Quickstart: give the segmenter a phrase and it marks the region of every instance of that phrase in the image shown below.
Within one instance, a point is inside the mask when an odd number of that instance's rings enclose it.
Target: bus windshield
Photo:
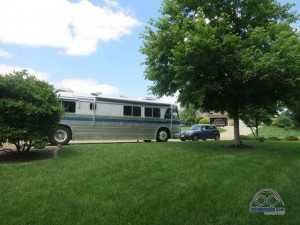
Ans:
[[[172,115],[172,119],[177,120],[179,120],[179,115],[177,107],[175,108],[173,108]],[[165,119],[171,119],[171,108],[168,108],[165,113]]]

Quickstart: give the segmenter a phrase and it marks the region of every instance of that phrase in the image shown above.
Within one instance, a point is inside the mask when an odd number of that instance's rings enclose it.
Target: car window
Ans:
[[[197,125],[192,125],[194,126],[190,127],[190,130],[200,130],[201,126]]]

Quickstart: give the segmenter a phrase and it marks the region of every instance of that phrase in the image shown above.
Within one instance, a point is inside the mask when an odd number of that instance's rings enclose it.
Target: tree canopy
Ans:
[[[0,75],[0,142],[5,142],[7,141],[15,145],[19,152],[29,151],[32,146],[42,142],[46,142],[54,136],[59,121],[64,112],[64,111],[53,87],[46,82],[38,80],[33,76],[24,71],[16,72],[10,74]]]
[[[194,123],[198,123],[194,120],[196,120],[196,114],[197,110],[191,105],[188,105],[180,111],[180,119],[182,123],[192,125]]]
[[[300,45],[299,32],[289,24],[298,20],[298,15],[292,11],[292,4],[281,5],[276,0],[228,0],[224,1],[214,0],[164,0],[161,9],[161,17],[155,20],[151,18],[149,25],[141,36],[144,41],[140,51],[146,55],[145,66],[145,77],[153,82],[152,92],[160,96],[165,95],[172,95],[179,91],[179,102],[183,105],[192,104],[197,108],[208,111],[227,111],[234,118],[235,134],[235,144],[239,144],[239,116],[244,110],[268,108],[274,106],[280,101],[284,102],[295,94],[300,85]]]

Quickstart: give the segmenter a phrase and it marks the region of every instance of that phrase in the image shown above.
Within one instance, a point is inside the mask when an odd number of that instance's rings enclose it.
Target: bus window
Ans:
[[[141,116],[141,107],[133,107],[133,116]]]
[[[132,114],[132,106],[124,106],[124,111],[123,115],[126,116],[131,116]]]
[[[90,110],[96,110],[97,106],[96,108],[97,105],[94,103],[90,103]]]
[[[172,118],[176,120],[180,119],[179,118],[179,115],[177,110],[178,109],[174,108],[172,114]],[[171,108],[168,108],[165,113],[165,119],[171,119]]]
[[[178,111],[177,109],[173,109],[173,119],[175,120],[179,120],[179,116]]]
[[[149,108],[145,107],[145,117],[152,117],[152,108]]]
[[[157,117],[160,118],[160,108],[153,108],[153,117]]]
[[[126,116],[141,116],[141,107],[129,106],[124,106],[124,111],[123,115]]]
[[[153,108],[145,107],[145,117],[153,117],[160,118],[160,108]]]
[[[62,105],[66,111],[66,112],[75,113],[76,105],[75,101],[62,101]]]
[[[168,108],[165,113],[165,119],[171,119],[171,110],[172,109]]]

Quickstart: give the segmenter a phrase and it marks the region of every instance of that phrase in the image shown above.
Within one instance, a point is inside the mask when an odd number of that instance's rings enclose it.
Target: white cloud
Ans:
[[[0,64],[0,74],[8,74],[13,72],[14,71],[19,71],[24,70],[24,69],[28,71],[29,74],[34,75],[37,79],[47,81],[49,76],[47,73],[43,72],[39,72],[34,70],[30,68],[18,67],[13,66],[4,64]]]
[[[6,43],[30,46],[45,46],[63,49],[63,53],[71,55],[88,55],[96,51],[99,42],[106,41],[117,40],[125,35],[129,35],[134,27],[139,25],[139,22],[126,11],[121,8],[116,0],[105,0],[106,6],[96,6],[87,0],[82,0],[76,3],[72,3],[66,0],[28,0],[24,1],[16,0],[0,0],[0,43]]]
[[[181,108],[181,106],[179,102],[178,101],[179,92],[178,91],[173,95],[175,96],[167,96],[165,95],[160,98],[157,99],[158,102],[168,103],[172,104],[176,104],[180,110]]]
[[[178,104],[178,96],[176,95],[174,96],[162,96],[162,97],[157,99],[157,101],[165,103],[176,104]]]
[[[12,58],[12,55],[8,52],[0,49],[0,58]]]
[[[56,89],[67,88],[72,90],[76,93],[85,94],[89,94],[93,92],[100,92],[104,94],[102,95],[109,96],[115,96],[119,95],[119,89],[116,87],[110,85],[104,84],[100,84],[96,81],[92,79],[65,79],[55,84]]]
[[[116,87],[111,85],[105,84],[100,84],[96,81],[92,79],[83,79],[71,78],[69,79],[65,79],[61,81],[57,82],[53,84],[57,89],[64,88],[70,89],[79,94],[90,94],[94,92],[99,92],[103,93],[104,96],[113,96],[115,97],[120,95],[119,89]],[[4,64],[0,64],[0,74],[7,74],[11,73],[15,71],[27,70],[29,74],[34,75],[37,79],[41,80],[48,81],[49,76],[47,73],[43,72],[36,71],[30,68],[20,67],[13,66]]]

